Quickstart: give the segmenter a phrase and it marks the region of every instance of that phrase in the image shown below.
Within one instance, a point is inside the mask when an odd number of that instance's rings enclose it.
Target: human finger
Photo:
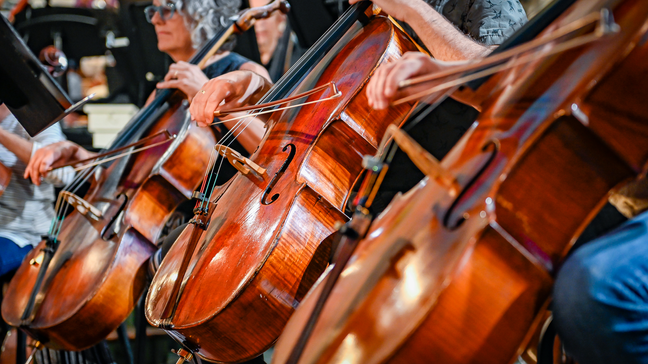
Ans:
[[[174,63],[170,65],[168,70],[164,78],[164,81],[169,81],[177,78],[177,77],[179,70],[177,66],[178,65]]]
[[[208,97],[204,89],[208,85],[205,85],[203,89],[193,96],[190,106],[190,112],[192,119],[196,121],[201,120],[202,123],[203,117],[203,113]]]
[[[214,112],[221,107],[221,105],[232,93],[232,85],[228,82],[224,82],[222,86],[215,90],[208,98],[205,104],[205,108],[203,110],[203,117],[202,122],[207,125],[212,123],[214,118]]]
[[[222,92],[221,87],[212,87],[216,82],[210,82],[204,86],[203,90],[200,90],[193,98],[190,108],[190,112],[194,120],[201,126],[205,126],[211,123],[213,119],[213,113],[220,102],[215,105],[217,99],[222,100]]]
[[[368,102],[371,107],[375,108],[377,100],[377,85],[384,72],[384,68],[388,65],[381,65],[374,73],[371,78],[367,86],[367,96]]]
[[[163,89],[167,89],[171,88],[171,89],[175,88],[179,88],[178,87],[180,83],[179,80],[174,79],[170,79],[172,80],[164,81],[160,82],[156,84],[156,88]]]
[[[396,62],[385,65],[380,71],[380,75],[376,80],[373,97],[374,99],[374,108],[378,110],[385,109],[388,105],[388,101],[385,95],[384,90],[386,79],[391,71],[395,66]]]
[[[394,66],[389,72],[386,78],[383,90],[383,94],[386,99],[390,99],[395,96],[397,91],[398,91],[400,82],[410,78],[414,75],[418,73],[420,69],[420,64],[414,60],[406,60]]]
[[[45,177],[47,176],[49,172],[51,167],[54,163],[57,158],[56,159],[55,153],[48,153],[43,156],[43,157],[40,162],[39,169],[39,175]]]
[[[38,186],[40,186],[41,180],[41,175],[40,171],[41,169],[41,165],[46,154],[47,154],[45,150],[39,149],[30,160],[26,173],[28,170],[28,175],[33,183]]]
[[[36,151],[30,160],[25,170],[23,177],[27,179],[28,177],[34,184],[38,185],[37,180],[39,180],[37,173],[38,168],[36,167],[40,160],[40,154]]]

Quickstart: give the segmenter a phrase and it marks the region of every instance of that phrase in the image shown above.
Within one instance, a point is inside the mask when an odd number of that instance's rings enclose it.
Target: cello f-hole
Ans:
[[[117,199],[123,196],[123,202],[119,208],[113,216],[108,224],[102,229],[101,234],[101,238],[107,241],[111,239],[116,235],[114,231],[115,230],[111,231],[115,224],[122,211],[124,211],[126,205],[128,201],[128,196],[121,194],[117,196]],[[110,230],[111,232],[107,237],[106,235]]]
[[[282,165],[279,171],[275,174],[262,195],[261,202],[263,205],[267,205],[271,204],[277,200],[280,194],[274,194],[270,199],[270,201],[266,200],[271,191],[278,181],[279,179],[285,172],[295,156],[296,148],[294,144],[288,143],[281,151],[285,152],[290,149],[288,156]]]
[[[494,139],[486,143],[482,148],[482,152],[487,152],[491,147],[490,156],[486,162],[475,175],[474,175],[454,201],[444,216],[443,221],[443,226],[449,230],[454,230],[461,226],[466,219],[465,216],[460,217],[454,224],[450,225],[450,219],[455,209],[465,194],[492,163],[499,151],[501,146],[499,140]]]

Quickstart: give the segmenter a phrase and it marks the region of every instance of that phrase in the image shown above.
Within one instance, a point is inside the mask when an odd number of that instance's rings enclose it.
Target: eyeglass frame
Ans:
[[[152,20],[156,12],[158,13],[162,21],[166,21],[172,18],[176,11],[176,7],[174,3],[168,3],[170,4],[157,6],[153,5],[150,5],[144,8],[144,12],[147,22],[152,23]],[[165,9],[169,9],[170,15],[167,17],[164,16],[163,11]],[[154,12],[152,12],[152,15],[149,15],[150,9],[154,9]]]

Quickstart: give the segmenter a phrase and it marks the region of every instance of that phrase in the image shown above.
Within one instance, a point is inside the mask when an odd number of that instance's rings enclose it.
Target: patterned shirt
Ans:
[[[0,161],[12,171],[11,179],[0,199],[0,236],[9,239],[19,246],[34,245],[41,241],[41,235],[47,233],[54,214],[53,204],[54,200],[54,190],[52,182],[67,183],[72,179],[74,173],[66,174],[64,178],[54,181],[47,179],[39,186],[34,185],[28,180],[23,178],[26,165],[18,159],[15,155],[0,143]],[[13,115],[9,114],[4,120],[0,120],[0,128],[32,141],[33,145],[32,153],[40,147],[66,139],[58,123],[51,126],[32,138],[27,133]],[[49,177],[56,173],[50,173]]]
[[[488,45],[499,45],[527,22],[526,12],[518,0],[425,0],[429,5],[446,18],[464,33],[483,44]]]

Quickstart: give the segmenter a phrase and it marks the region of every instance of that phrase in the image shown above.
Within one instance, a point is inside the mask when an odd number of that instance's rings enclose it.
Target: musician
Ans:
[[[30,159],[36,150],[46,145],[66,139],[58,123],[53,125],[34,137],[30,137],[18,121],[4,104],[0,104],[0,162],[12,171],[11,179],[0,199],[0,277],[18,268],[29,251],[42,240],[40,236],[47,233],[51,221],[55,215],[53,205],[55,197],[54,192],[54,186],[60,186],[67,183],[73,178],[74,174],[70,169],[58,171],[49,175],[43,185],[36,186],[21,178]]]
[[[396,96],[396,85],[402,80],[446,68],[456,63],[484,57],[527,21],[525,12],[518,0],[499,1],[483,0],[431,0],[427,3],[422,0],[375,0],[373,3],[395,18],[408,23],[434,57],[414,52],[407,53],[398,61],[381,66],[372,77],[367,87],[368,104],[377,109],[384,109]],[[206,125],[211,122],[214,111],[257,102],[271,86],[267,80],[251,72],[238,71],[213,79],[202,88],[206,92],[197,94],[189,110],[199,125]],[[477,117],[478,113],[475,109],[452,99],[448,99],[442,103],[422,122],[410,131],[415,140],[439,159],[445,155]],[[374,212],[382,211],[397,192],[409,190],[424,177],[400,150],[396,155],[379,192],[374,201]],[[352,5],[360,0],[351,0]]]
[[[221,20],[235,15],[240,5],[240,0],[225,0],[216,2],[221,5],[214,8],[212,0],[179,0],[175,2],[160,0],[154,0],[152,5],[145,8],[146,19],[154,26],[158,42],[158,48],[169,55],[175,63],[171,64],[164,80],[157,85],[157,89],[175,88],[185,93],[190,100],[209,79],[234,70],[244,70],[269,78],[267,71],[261,66],[231,51],[234,45],[233,41],[229,41],[221,48],[221,52],[210,58],[204,70],[188,62],[200,46],[222,29]],[[49,168],[55,163],[68,163],[82,160],[95,155],[74,143],[66,141],[41,149],[34,156],[25,173],[25,178],[30,177],[35,184],[39,185],[41,176],[46,176]],[[256,148],[264,132],[264,126],[262,122],[254,120],[237,138],[237,142],[232,147],[244,153],[252,151]],[[236,121],[229,121],[223,125],[229,128],[235,125]],[[155,95],[151,94],[147,102],[151,102]]]
[[[622,363],[627,364],[648,363],[648,347],[646,343],[648,336],[648,210],[648,180],[644,178],[630,184],[629,191],[621,191],[621,196],[615,195],[609,200],[626,215],[638,215],[613,231],[577,249],[566,261],[560,270],[554,288],[553,315],[557,330],[566,352],[580,364]]]
[[[266,19],[260,19],[255,22],[254,26],[254,30],[260,54],[260,58],[263,65],[268,68],[280,40],[287,27],[287,16],[280,12],[276,12]],[[266,0],[250,0],[249,2],[251,7],[258,7],[266,5],[269,2]]]

